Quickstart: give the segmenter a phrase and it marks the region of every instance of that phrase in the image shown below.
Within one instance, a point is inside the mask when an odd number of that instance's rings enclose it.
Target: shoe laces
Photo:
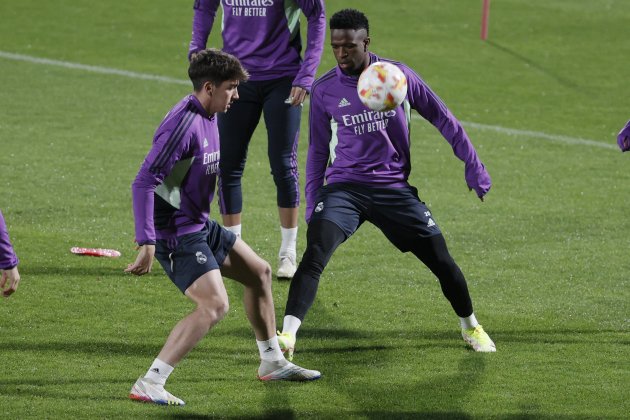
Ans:
[[[279,257],[281,263],[282,262],[285,260],[287,260],[293,265],[295,265],[296,261],[295,257],[293,257],[289,255],[284,255]]]

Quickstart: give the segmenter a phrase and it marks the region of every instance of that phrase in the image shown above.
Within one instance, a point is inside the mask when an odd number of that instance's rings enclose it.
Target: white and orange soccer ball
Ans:
[[[406,96],[407,92],[407,81],[405,76],[398,66],[387,62],[375,62],[365,69],[360,76],[358,81],[357,90],[361,102],[369,108],[375,111],[386,111],[394,109],[402,103]]]

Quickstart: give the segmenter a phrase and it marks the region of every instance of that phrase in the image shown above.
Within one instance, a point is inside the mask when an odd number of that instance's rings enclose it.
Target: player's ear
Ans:
[[[214,89],[214,85],[212,82],[208,81],[207,80],[204,84],[204,89],[208,95],[208,96],[212,96]]]
[[[364,44],[364,52],[366,52],[368,51],[368,47],[370,43],[370,37],[366,37],[363,42]]]

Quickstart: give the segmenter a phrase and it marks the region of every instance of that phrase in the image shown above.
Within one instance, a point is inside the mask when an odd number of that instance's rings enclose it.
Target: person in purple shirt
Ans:
[[[9,236],[5,221],[2,213],[0,210],[0,270],[2,271],[0,281],[0,288],[4,297],[8,297],[14,293],[17,289],[20,281],[20,276],[18,268],[19,260],[13,249]]]
[[[316,295],[320,276],[336,248],[348,239],[366,220],[381,230],[393,245],[403,252],[411,252],[435,274],[445,295],[459,318],[463,338],[475,351],[496,352],[494,343],[476,320],[465,277],[449,253],[443,236],[431,212],[418,196],[418,190],[407,183],[411,168],[409,108],[413,108],[436,127],[452,147],[455,155],[464,162],[466,184],[482,200],[491,187],[491,179],[462,126],[440,99],[413,70],[402,63],[379,57],[368,51],[370,43],[368,20],[362,12],[352,9],[343,9],[330,18],[331,46],[338,65],[314,82],[311,94],[309,123],[310,133],[306,172],[306,191],[307,247],[290,286],[280,343],[290,360],[293,356],[296,334]],[[367,66],[376,61],[387,61],[398,66],[407,75],[408,91],[404,103],[390,111],[374,112],[362,104],[357,93],[358,77]]]
[[[310,380],[319,378],[320,372],[301,368],[287,361],[282,354],[275,332],[275,316],[271,286],[271,267],[242,240],[209,218],[210,204],[213,198],[220,158],[219,137],[216,114],[228,111],[238,96],[238,84],[249,76],[236,57],[215,49],[202,50],[191,60],[188,72],[195,91],[184,98],[169,111],[155,133],[152,146],[132,185],[135,236],[140,250],[135,262],[127,266],[126,272],[142,275],[151,271],[154,255],[172,281],[197,307],[174,327],[162,349],[144,377],[140,377],[131,389],[130,398],[159,404],[184,405],[183,401],[164,390],[164,384],[176,365],[228,311],[228,298],[222,276],[231,278],[243,284],[245,309],[255,334],[261,359],[258,375],[261,380]]]
[[[249,143],[263,113],[269,142],[267,152],[276,191],[276,198],[280,222],[281,243],[278,255],[277,277],[290,279],[296,270],[296,246],[300,193],[297,155],[302,105],[310,90],[323,48],[326,22],[324,0],[267,0],[259,2],[223,0],[196,0],[194,4],[193,30],[189,50],[189,58],[205,47],[215,19],[218,7],[222,6],[223,18],[221,23],[223,50],[239,58],[250,75],[250,79],[239,87],[240,100],[233,105],[230,113],[219,115],[218,120],[221,143],[221,154],[219,188],[219,205],[224,226],[237,235],[241,234],[243,203],[241,180],[244,172]],[[307,19],[306,47],[303,61],[301,56],[302,44],[300,33],[300,10]]]
[[[618,144],[622,152],[626,152],[626,151],[630,150],[630,119],[626,124],[624,128],[619,132],[617,139]]]

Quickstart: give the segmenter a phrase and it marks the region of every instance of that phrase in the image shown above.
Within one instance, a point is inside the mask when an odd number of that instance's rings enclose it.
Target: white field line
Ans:
[[[543,132],[516,129],[465,121],[460,121],[465,128],[477,129],[483,131],[492,131],[511,136],[542,139],[550,141],[574,145],[583,145],[617,150],[616,144],[602,142],[588,139],[571,137],[569,136],[548,134]]]
[[[65,61],[34,57],[32,56],[0,51],[0,58],[31,63],[62,67],[70,69],[86,71],[103,74],[120,76],[130,78],[153,81],[171,84],[190,85],[190,81],[168,77],[98,66],[87,65]],[[534,131],[515,129],[499,126],[462,121],[465,128],[474,129],[482,131],[492,131],[510,136],[540,139],[573,145],[580,145],[611,149],[617,149],[616,145],[589,139],[579,138],[561,135],[557,135]],[[413,114],[414,118],[421,118],[420,116]]]
[[[120,76],[137,79],[156,81],[165,83],[190,85],[190,81],[161,76],[128,71],[112,68],[88,65],[64,61],[41,58],[31,56],[0,51],[0,58],[39,64],[62,67],[76,70],[80,70],[103,74]]]

